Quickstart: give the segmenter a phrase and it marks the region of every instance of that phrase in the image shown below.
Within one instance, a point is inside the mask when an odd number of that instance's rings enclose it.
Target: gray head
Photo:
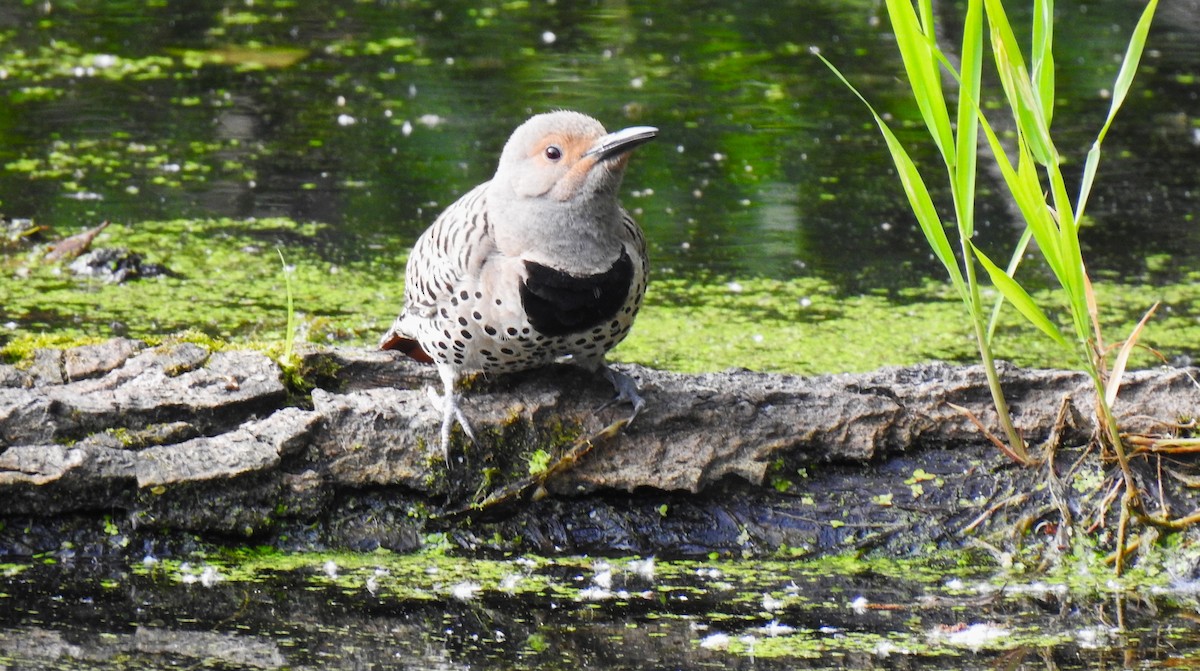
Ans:
[[[633,127],[609,134],[597,120],[576,112],[560,111],[532,117],[514,131],[503,151],[497,171],[488,187],[487,207],[495,241],[500,250],[510,256],[519,256],[553,267],[581,272],[599,272],[611,264],[621,245],[622,219],[617,193],[631,149],[654,138],[658,130],[651,127]]]
[[[547,199],[560,202],[586,200],[597,194],[615,194],[629,157],[629,151],[655,137],[658,129],[646,126],[632,127],[609,134],[600,122],[589,116],[571,111],[557,111],[533,116],[514,131],[504,149],[492,184],[505,196],[521,199]]]

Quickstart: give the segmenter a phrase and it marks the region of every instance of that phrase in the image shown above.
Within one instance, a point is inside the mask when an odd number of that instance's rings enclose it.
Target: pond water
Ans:
[[[322,224],[320,259],[344,265],[408,245],[442,207],[490,175],[507,134],[529,114],[561,107],[587,111],[611,127],[651,123],[661,128],[659,140],[639,150],[626,179],[625,198],[649,234],[658,276],[817,277],[848,293],[919,285],[929,274],[941,278],[906,207],[883,147],[866,111],[808,51],[816,45],[900,125],[918,160],[933,160],[912,120],[915,110],[897,76],[902,71],[879,2],[591,3],[546,2],[466,3],[338,1],[313,5],[275,0],[213,0],[190,2],[19,2],[0,7],[0,210],[71,234],[107,219],[126,226],[182,218],[282,216]],[[1166,272],[1161,282],[1194,267],[1200,251],[1194,219],[1200,187],[1200,60],[1195,2],[1172,2],[1161,9],[1137,86],[1109,137],[1085,243],[1092,270],[1131,280]],[[1107,99],[1139,2],[1060,2],[1056,41],[1060,102],[1054,128],[1064,154],[1078,165],[1107,110]],[[983,244],[1007,250],[1021,231],[985,173],[979,229]],[[956,3],[937,3],[949,26],[960,20]]]
[[[148,558],[132,565],[100,565],[78,560],[0,566],[0,664],[9,669],[381,669],[545,669],[866,668],[995,669],[1172,668],[1194,664],[1197,652],[1196,593],[1192,588],[1131,590],[1132,582],[1087,588],[1089,570],[1077,566],[1074,575],[1031,581],[1017,569],[966,569],[951,562],[898,560],[870,563],[847,561],[668,561],[640,558],[449,557],[434,553],[409,558],[383,554],[287,557],[243,553],[188,562]]]
[[[625,180],[624,200],[649,234],[655,276],[649,305],[617,358],[684,370],[743,366],[800,372],[851,370],[932,358],[969,361],[972,349],[960,326],[909,336],[958,313],[911,217],[869,114],[808,51],[816,45],[891,118],[919,161],[931,164],[879,1],[708,2],[335,0],[316,4],[283,0],[27,0],[0,3],[0,213],[50,228],[40,240],[0,240],[0,344],[118,334],[152,338],[183,329],[242,342],[283,337],[286,305],[277,247],[287,258],[306,337],[323,343],[374,343],[398,306],[404,252],[443,206],[490,175],[508,132],[530,114],[557,108],[585,110],[612,128],[645,123],[661,128],[658,140],[638,150]],[[857,570],[816,579],[809,570],[784,564],[662,564],[652,579],[614,558],[613,587],[597,586],[598,559],[569,559],[502,566],[497,577],[415,581],[426,593],[406,592],[403,567],[370,556],[237,579],[220,563],[206,582],[201,566],[29,562],[0,566],[0,668],[794,668],[798,667],[1078,668],[1108,665],[1174,666],[1196,658],[1195,597],[1026,585],[1007,596],[983,587],[1010,579],[1003,573],[927,579]],[[1085,255],[1123,325],[1163,299],[1167,356],[1200,355],[1194,275],[1200,255],[1200,8],[1194,0],[1172,0],[1161,7],[1135,87],[1108,139],[1084,239]],[[1058,2],[1058,144],[1077,169],[1108,108],[1107,97],[1140,2]],[[113,286],[38,262],[48,242],[106,221],[113,222],[94,244],[128,248],[172,270],[172,276]],[[993,176],[981,174],[979,244],[1005,250],[1021,234]],[[1060,362],[1038,345],[1021,341],[1006,353],[1020,363]],[[734,346],[696,324],[739,329]],[[960,20],[958,3],[937,3],[950,25]],[[517,572],[529,591],[504,590],[501,582]],[[437,571],[481,570],[465,558]],[[1009,638],[972,648],[999,629]]]

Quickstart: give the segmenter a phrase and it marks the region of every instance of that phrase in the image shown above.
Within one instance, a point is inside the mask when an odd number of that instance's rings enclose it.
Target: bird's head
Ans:
[[[656,127],[636,126],[608,133],[600,122],[584,114],[568,111],[558,111],[534,116],[517,128],[505,145],[493,183],[510,197],[564,202],[578,202],[602,193],[615,194],[627,164],[630,150],[653,139],[657,133]]]

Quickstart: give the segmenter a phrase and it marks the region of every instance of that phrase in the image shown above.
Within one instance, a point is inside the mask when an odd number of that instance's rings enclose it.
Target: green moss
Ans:
[[[86,345],[94,344],[105,341],[109,337],[96,335],[86,335],[75,333],[50,332],[30,333],[19,332],[0,347],[0,362],[13,364],[20,368],[26,368],[32,363],[34,355],[38,350],[47,349],[56,349],[63,350]]]

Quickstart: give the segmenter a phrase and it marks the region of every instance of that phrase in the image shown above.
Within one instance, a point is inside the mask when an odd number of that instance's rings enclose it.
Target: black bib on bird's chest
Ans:
[[[528,277],[521,283],[520,294],[524,310],[532,326],[539,332],[548,336],[559,336],[588,330],[612,319],[624,307],[633,279],[633,262],[623,248],[621,255],[607,271],[595,275],[577,276],[531,261],[525,261]]]

